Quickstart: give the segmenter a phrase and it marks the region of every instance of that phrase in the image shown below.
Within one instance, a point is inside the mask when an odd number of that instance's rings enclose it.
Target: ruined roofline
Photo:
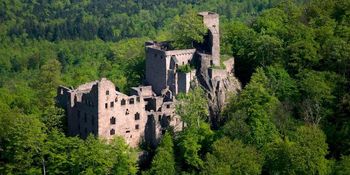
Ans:
[[[57,86],[61,89],[66,89],[64,90],[70,91],[74,90],[73,87],[70,88],[63,85],[62,85]]]
[[[89,82],[79,85],[76,89],[73,89],[73,90],[78,92],[83,91],[87,91],[91,90],[93,86],[99,83],[99,81],[97,80]]]
[[[196,50],[195,48],[185,49],[173,49],[165,48],[158,44],[162,43],[166,43],[164,42],[160,42],[160,43],[153,41],[152,40],[153,44],[149,41],[145,43],[145,47],[148,49],[153,49],[162,52],[167,56],[177,55],[188,54],[193,54],[197,51]]]
[[[150,40],[152,41],[146,41],[145,43],[145,47],[147,48],[151,48],[159,50],[164,51],[172,50],[172,47],[170,43],[173,41],[161,41],[161,42]]]
[[[209,11],[202,11],[204,12],[199,12],[198,15],[204,17],[219,17],[219,15],[217,13]]]
[[[166,55],[169,56],[175,55],[188,54],[194,54],[196,51],[196,49],[181,49],[177,50],[170,50],[165,52]]]
[[[97,80],[85,83],[80,85],[76,88],[70,87],[72,88],[65,87],[67,86],[59,85],[60,90],[61,89],[65,89],[67,92],[72,93],[79,94],[83,94],[90,93],[93,87],[96,86],[103,81],[109,81],[115,85],[115,84],[106,78],[101,78],[101,80]],[[138,92],[141,95],[129,94],[125,94],[117,90],[115,90],[116,95],[119,95],[129,97],[133,97],[142,96],[150,98],[150,97],[154,97],[157,95],[153,92],[152,87],[153,86],[144,86],[140,85],[136,87],[131,87],[130,89]],[[151,95],[144,95],[144,93],[139,89],[143,89],[144,91],[145,92],[150,91]]]
[[[180,52],[182,53],[183,51],[183,54],[190,53],[194,52],[196,50],[195,48],[181,49],[173,49],[171,45],[171,42],[173,41],[163,41],[159,42],[155,41],[148,41],[146,42],[145,43],[145,47],[148,48],[154,49],[160,51],[162,51],[166,53],[166,55],[173,55],[175,53]]]

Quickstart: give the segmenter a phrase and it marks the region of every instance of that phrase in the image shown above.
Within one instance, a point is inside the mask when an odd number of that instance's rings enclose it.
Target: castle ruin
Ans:
[[[90,134],[104,138],[109,139],[116,135],[123,137],[130,146],[134,147],[138,146],[141,142],[145,142],[151,145],[156,145],[159,139],[168,127],[173,127],[175,131],[182,130],[184,124],[179,116],[175,114],[175,97],[179,92],[187,93],[193,86],[198,86],[204,89],[208,102],[210,113],[215,118],[219,113],[224,105],[229,91],[235,92],[241,88],[238,80],[233,77],[233,66],[234,62],[233,58],[221,62],[220,58],[219,15],[211,12],[199,12],[208,31],[203,43],[194,43],[194,49],[175,50],[171,49],[171,43],[150,41],[145,43],[146,59],[145,85],[132,88],[129,96],[117,91],[115,85],[110,81],[104,78],[100,80],[87,83],[79,86],[75,89],[62,86],[58,87],[57,104],[66,110],[68,125],[68,134],[73,136],[78,135],[84,139]],[[191,65],[192,69],[188,71],[181,71],[180,67]]]

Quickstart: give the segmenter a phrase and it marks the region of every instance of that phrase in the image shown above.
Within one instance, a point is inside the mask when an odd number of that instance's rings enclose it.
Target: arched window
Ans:
[[[125,105],[126,104],[126,100],[124,99],[121,100],[121,105]]]
[[[112,125],[116,124],[116,118],[115,117],[111,117],[110,120],[110,124]]]
[[[113,129],[110,130],[110,135],[115,135],[115,130]]]
[[[130,98],[132,99],[129,99],[129,104],[134,104],[134,98]]]
[[[135,120],[140,120],[140,114],[137,112],[135,115]]]

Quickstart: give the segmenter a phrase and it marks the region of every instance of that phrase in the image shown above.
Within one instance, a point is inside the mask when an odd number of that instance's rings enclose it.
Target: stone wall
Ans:
[[[147,84],[152,86],[153,91],[157,94],[160,94],[162,89],[166,88],[167,80],[167,65],[171,62],[166,60],[169,59],[170,61],[170,58],[166,58],[165,52],[151,47],[146,47],[146,70],[145,74],[146,78],[146,82]]]
[[[194,79],[196,72],[197,71],[193,70],[187,73],[180,72],[176,73],[178,74],[178,82],[177,80],[178,86],[178,92],[188,93],[190,89],[190,82]]]
[[[234,75],[234,59],[233,57],[231,58],[227,59],[229,60],[224,61],[224,63],[227,74],[232,75]]]
[[[228,75],[226,69],[220,69],[210,68],[208,69],[209,77],[212,79],[217,78],[224,79],[228,77]]]
[[[162,90],[166,89],[170,89],[175,96],[178,91],[177,83],[178,79],[176,74],[176,70],[177,66],[185,65],[190,63],[193,58],[194,54],[196,50],[195,49],[173,50],[163,50],[162,43],[150,42],[145,42],[146,52],[146,84],[151,85],[153,90],[157,95],[161,95]]]
[[[63,107],[66,111],[68,123],[68,134],[72,136],[78,136],[85,138],[90,134],[92,134],[103,138],[110,139],[117,135],[123,137],[130,146],[135,147],[139,145],[145,137],[145,134],[155,133],[155,135],[148,135],[148,137],[152,137],[156,144],[162,132],[162,131],[170,125],[164,126],[159,122],[155,122],[149,126],[145,126],[150,124],[149,114],[160,116],[172,116],[174,111],[173,101],[164,102],[164,97],[154,96],[151,86],[143,86],[132,88],[132,95],[130,96],[124,94],[117,91],[115,85],[110,81],[104,78],[99,81],[96,81],[84,84],[75,89],[70,89],[62,86],[57,89],[57,101],[59,106]],[[150,130],[146,131],[147,128],[156,130]]]
[[[211,12],[202,12],[198,14],[201,16],[202,16],[204,25],[209,29],[210,43],[206,43],[209,44],[212,46],[211,53],[213,61],[213,64],[216,66],[220,66],[220,42],[219,23],[219,15],[215,13]]]

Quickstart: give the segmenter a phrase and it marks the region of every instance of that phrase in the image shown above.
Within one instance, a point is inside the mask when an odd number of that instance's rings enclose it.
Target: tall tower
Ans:
[[[200,12],[199,15],[202,16],[204,25],[209,29],[208,34],[205,38],[204,44],[209,45],[209,50],[212,56],[212,64],[214,64],[216,66],[220,66],[220,42],[219,23],[219,16],[217,13],[211,12]]]

